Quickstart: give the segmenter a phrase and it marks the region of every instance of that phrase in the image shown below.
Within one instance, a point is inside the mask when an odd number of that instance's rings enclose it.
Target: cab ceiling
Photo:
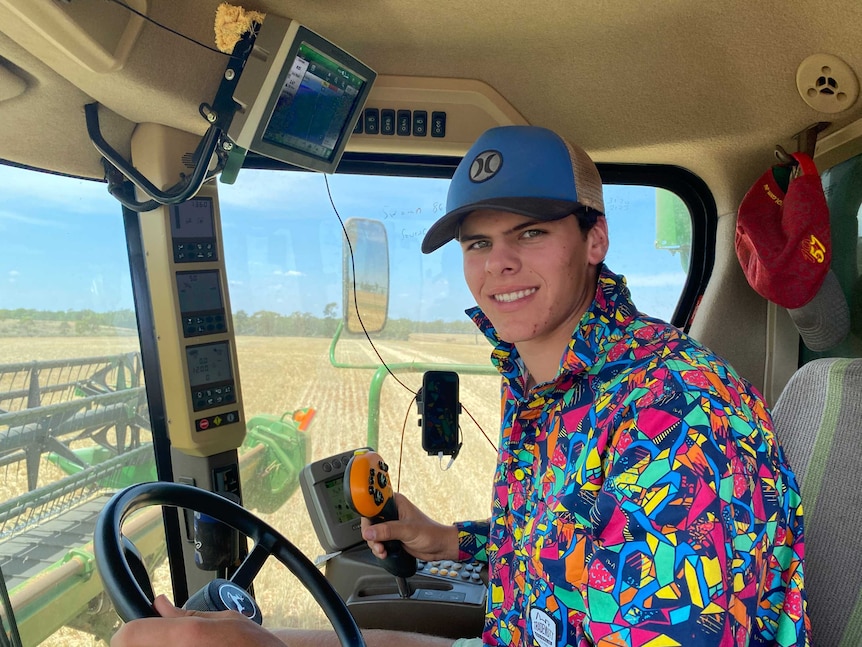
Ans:
[[[858,72],[862,70],[862,4],[855,0],[833,0],[825,11],[812,3],[680,0],[610,3],[591,0],[462,2],[403,0],[357,2],[342,0],[260,0],[242,6],[295,19],[347,49],[381,74],[478,79],[493,87],[530,123],[552,127],[583,146],[597,161],[667,163],[685,167],[705,179],[717,197],[720,212],[732,209],[745,187],[771,162],[775,143],[793,147],[791,136],[817,121],[831,121],[833,131],[862,117],[860,101],[839,114],[824,114],[807,106],[796,91],[796,66],[811,53],[837,54]],[[102,106],[104,137],[121,152],[128,153],[128,140],[136,123],[154,122],[201,134],[207,126],[198,113],[199,103],[213,99],[227,58],[181,38],[149,22],[143,22],[121,69],[102,73],[87,70],[41,38],[38,18],[22,19],[13,0],[0,0],[0,158],[12,162],[80,176],[103,177],[99,158],[86,133],[83,105],[97,100]],[[213,45],[213,22],[219,0],[138,0],[151,18],[200,42]],[[91,5],[102,3],[106,12],[119,9],[107,0],[86,0]]]

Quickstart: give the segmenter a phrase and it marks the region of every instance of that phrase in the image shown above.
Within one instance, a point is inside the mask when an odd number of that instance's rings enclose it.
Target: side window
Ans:
[[[121,209],[102,184],[0,165],[0,409],[0,565],[25,645],[95,644],[93,634],[107,640],[117,617],[103,593],[95,568],[92,543],[95,519],[114,490],[136,481],[153,480],[156,475]],[[164,539],[159,508],[144,511],[132,537],[150,567],[164,562]]]
[[[823,172],[821,178],[829,209],[832,239],[832,268],[845,295],[850,309],[851,331],[842,343],[826,352],[816,353],[802,346],[802,363],[821,357],[862,357],[862,178],[862,153]]]
[[[671,321],[687,277],[691,253],[692,237],[691,217],[687,207],[677,195],[666,189],[643,186],[605,185],[605,203],[610,241],[607,264],[612,271],[625,276],[635,304],[639,310],[653,317]]]

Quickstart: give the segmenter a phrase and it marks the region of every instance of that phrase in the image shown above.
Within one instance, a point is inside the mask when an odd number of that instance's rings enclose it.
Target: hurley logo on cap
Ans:
[[[470,167],[469,176],[471,181],[477,183],[483,182],[495,176],[501,168],[503,163],[503,158],[501,152],[494,150],[487,150],[478,154],[474,159]]]

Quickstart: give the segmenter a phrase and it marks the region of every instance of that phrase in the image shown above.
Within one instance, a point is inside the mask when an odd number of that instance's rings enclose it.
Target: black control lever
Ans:
[[[348,463],[344,476],[344,494],[349,506],[358,514],[369,519],[372,524],[399,519],[393,489],[390,482],[387,465],[377,453],[366,449],[361,449],[356,451]],[[396,578],[400,597],[410,597],[411,592],[406,579],[416,573],[417,565],[416,559],[403,548],[400,541],[392,540],[384,542],[388,557],[381,560],[381,565]]]

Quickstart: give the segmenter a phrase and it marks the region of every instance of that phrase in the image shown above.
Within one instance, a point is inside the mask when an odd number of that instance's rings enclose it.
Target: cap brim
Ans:
[[[576,212],[584,207],[578,202],[535,198],[498,198],[483,201],[463,206],[448,213],[433,224],[426,233],[422,242],[421,251],[426,254],[434,251],[453,239],[457,239],[462,221],[469,214],[480,209],[495,209],[526,216],[546,221],[556,220]]]

